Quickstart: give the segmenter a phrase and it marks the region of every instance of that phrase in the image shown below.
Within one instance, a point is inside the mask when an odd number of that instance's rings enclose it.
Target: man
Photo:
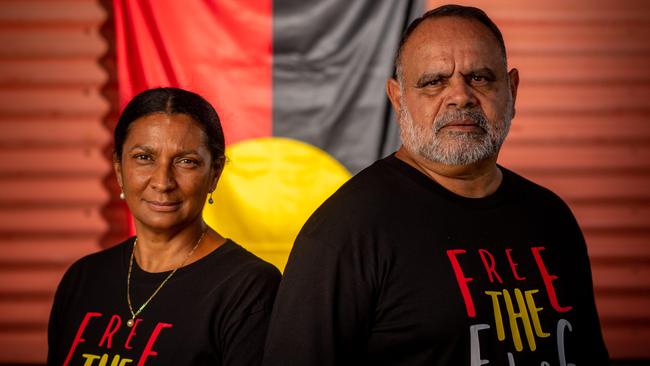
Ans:
[[[518,82],[518,70],[507,71],[506,52],[501,33],[485,13],[475,8],[450,5],[432,10],[411,24],[403,37],[396,59],[397,78],[387,81],[387,93],[398,115],[403,145],[395,154],[379,161],[350,180],[315,212],[302,230],[294,246],[276,300],[265,352],[265,365],[340,365],[349,364],[394,365],[606,365],[608,360],[594,303],[590,266],[583,237],[569,208],[553,193],[495,164],[513,116]]]

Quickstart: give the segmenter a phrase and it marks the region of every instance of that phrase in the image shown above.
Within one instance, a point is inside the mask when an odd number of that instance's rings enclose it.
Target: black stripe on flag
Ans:
[[[393,59],[402,32],[410,19],[420,15],[426,6],[424,0],[330,0],[326,1],[288,0],[276,0],[273,4],[273,112],[272,117],[273,135],[301,140],[325,150],[354,173],[397,148],[399,141],[398,130],[385,93],[385,81],[391,75]]]

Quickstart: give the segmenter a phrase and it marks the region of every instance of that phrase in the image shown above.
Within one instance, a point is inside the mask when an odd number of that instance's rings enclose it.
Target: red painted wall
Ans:
[[[109,18],[110,1],[74,0],[70,1],[2,0],[0,4],[0,363],[43,363],[46,355],[46,329],[53,293],[65,269],[82,255],[93,252],[125,235],[125,212],[117,201],[108,153],[110,149],[112,126],[115,120],[116,93],[113,45],[112,22]]]

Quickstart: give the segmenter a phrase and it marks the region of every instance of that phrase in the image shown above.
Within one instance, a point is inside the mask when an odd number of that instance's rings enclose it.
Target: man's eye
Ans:
[[[489,81],[487,77],[480,75],[472,75],[470,78],[471,83],[474,85],[483,85],[488,83]]]
[[[423,77],[418,80],[415,84],[415,87],[419,89],[434,87],[437,87],[441,85],[443,81],[441,77],[438,77],[433,76],[429,77]]]
[[[425,86],[435,86],[439,85],[441,80],[439,79],[433,79],[435,80],[430,80],[425,83]]]

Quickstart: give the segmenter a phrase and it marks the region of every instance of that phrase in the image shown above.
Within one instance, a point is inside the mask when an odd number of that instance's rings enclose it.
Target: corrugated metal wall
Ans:
[[[517,115],[501,156],[500,163],[554,190],[570,204],[586,236],[592,261],[598,305],[608,347],[613,358],[650,358],[650,1],[637,0],[473,0],[462,3],[483,8],[502,29],[509,52],[510,66],[519,68],[521,79],[517,104]],[[430,8],[441,5],[442,1],[429,1]]]
[[[53,292],[63,272],[74,260],[87,253],[95,251],[104,243],[115,242],[115,236],[125,236],[124,213],[109,192],[114,192],[108,153],[111,134],[109,126],[114,119],[115,82],[112,55],[112,24],[107,16],[110,5],[94,1],[17,1],[0,1],[0,362],[43,363],[46,352],[46,329]]]
[[[609,349],[615,358],[650,358],[650,128],[650,101],[650,3],[642,0],[490,0],[467,2],[482,7],[491,14],[504,31],[513,66],[519,68],[522,79],[518,101],[518,114],[500,162],[555,190],[570,203],[584,229],[591,252],[599,307]],[[44,361],[47,318],[54,289],[65,268],[77,258],[115,241],[125,235],[125,216],[115,199],[115,189],[108,157],[111,127],[115,119],[115,86],[109,1],[77,0],[0,0],[0,362],[38,363]]]

